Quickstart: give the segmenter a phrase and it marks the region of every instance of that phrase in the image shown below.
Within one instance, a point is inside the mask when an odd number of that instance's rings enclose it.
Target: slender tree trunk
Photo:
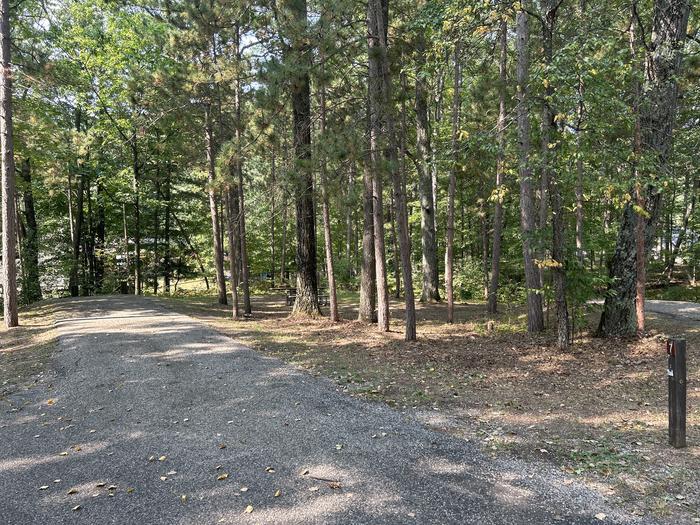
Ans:
[[[338,322],[340,319],[338,308],[334,267],[331,231],[331,223],[326,166],[325,156],[322,152],[321,166],[320,169],[322,200],[322,208],[325,248],[326,267],[328,283],[330,308],[329,317],[332,322]],[[320,89],[320,132],[322,139],[325,139],[326,127],[326,94],[324,81],[323,79]],[[324,57],[323,52],[321,54],[321,77],[325,78],[323,65]]]
[[[646,257],[660,212],[662,195],[658,187],[658,178],[668,173],[678,96],[677,80],[680,76],[682,51],[686,36],[690,6],[688,0],[655,0],[651,36],[651,44],[647,56],[646,74],[639,109],[641,136],[641,154],[650,156],[655,162],[654,174],[638,178],[645,185],[644,228],[644,249],[639,257]],[[638,327],[636,299],[639,294],[638,283],[643,284],[643,275],[639,276],[639,260],[637,256],[637,221],[642,220],[634,210],[632,204],[628,203],[624,210],[615,251],[610,266],[611,281],[597,333],[602,336],[623,336],[636,335]]]
[[[500,275],[500,263],[502,247],[504,181],[505,173],[505,143],[506,109],[507,59],[507,19],[502,15],[499,34],[499,46],[500,50],[499,57],[499,111],[497,125],[497,136],[498,152],[496,166],[496,174],[494,207],[493,231],[490,280],[488,294],[488,313],[496,314],[498,310],[498,290]]]
[[[205,135],[207,162],[208,184],[208,192],[213,238],[214,264],[216,275],[216,281],[218,293],[218,302],[223,305],[227,305],[227,295],[223,264],[223,248],[221,244],[220,223],[218,213],[217,196],[215,188],[215,150],[211,117],[211,106],[205,107]]]
[[[104,292],[105,260],[105,239],[106,233],[105,200],[105,192],[101,179],[98,177],[96,184],[96,195],[97,217],[96,233],[95,254],[95,291],[98,295]]]
[[[274,286],[276,271],[276,229],[275,227],[277,210],[276,205],[276,189],[277,185],[276,178],[276,154],[274,146],[273,146],[271,154],[271,185],[270,192],[271,206],[270,229],[271,275],[271,285]]]
[[[26,226],[26,234],[22,244],[22,293],[24,302],[29,303],[41,300],[42,296],[40,283],[39,260],[39,235],[33,196],[30,159],[26,158],[22,161],[20,173],[23,184],[24,215]]]
[[[673,274],[675,267],[675,263],[681,248],[687,237],[688,228],[691,217],[693,217],[696,205],[698,191],[700,188],[700,177],[695,177],[691,186],[690,181],[690,175],[686,173],[686,187],[684,193],[684,213],[682,221],[681,229],[673,246],[671,255],[667,266],[664,272],[668,281],[672,280]]]
[[[297,239],[296,261],[297,265],[297,292],[293,313],[313,316],[320,315],[318,296],[315,213],[313,175],[309,165],[311,157],[311,122],[310,81],[311,53],[308,47],[306,31],[308,25],[306,0],[287,0],[284,4],[289,18],[291,46],[287,51],[293,65],[289,84],[293,115],[293,133],[296,167],[295,193],[297,225],[296,231]]]
[[[286,262],[287,240],[287,229],[288,231],[287,222],[288,209],[286,189],[283,194],[282,226],[281,250],[280,259],[280,283],[286,283]]]
[[[453,162],[449,177],[448,192],[445,267],[445,285],[447,301],[447,323],[454,323],[454,246],[455,214],[455,199],[457,175],[459,167],[457,159],[457,153],[459,145],[459,132],[461,105],[461,44],[457,41],[454,52],[454,84],[452,118],[452,156]]]
[[[383,24],[378,27],[376,11],[383,12],[382,0],[368,0],[368,11],[369,95],[370,127],[370,162],[372,177],[374,240],[377,312],[378,326],[379,330],[384,332],[389,331],[390,314],[386,267],[383,197],[384,160],[381,155],[380,138],[382,128],[382,120],[380,107],[382,103],[382,59],[378,56],[382,52],[379,33],[384,34],[383,19],[380,15]]]
[[[399,243],[396,225],[396,206],[394,197],[392,193],[389,213],[390,233],[391,233],[393,257],[395,286],[395,290],[394,297],[399,300],[401,296],[401,275],[400,256]]]
[[[429,128],[428,111],[428,88],[424,79],[422,70],[425,66],[425,37],[419,29],[416,41],[416,63],[417,71],[415,91],[416,137],[417,164],[419,171],[419,180],[421,211],[422,276],[422,287],[421,302],[432,302],[440,300],[438,285],[437,248],[436,229],[432,172],[429,165],[432,158],[432,151],[430,142],[431,132]]]
[[[237,223],[239,215],[238,204],[238,193],[235,187],[230,186],[226,189],[227,233],[229,249],[228,253],[232,302],[232,315],[233,319],[237,319],[239,315],[238,284],[238,247],[241,245],[238,236],[239,229]]]
[[[552,263],[551,267],[554,286],[557,320],[557,344],[559,349],[567,349],[570,342],[568,309],[566,295],[565,227],[564,210],[559,185],[559,178],[553,168],[556,158],[558,145],[555,138],[558,131],[555,119],[555,112],[551,104],[554,93],[554,88],[551,81],[546,85],[542,113],[543,120],[542,127],[542,177],[548,181],[548,191],[552,215]],[[553,61],[553,41],[559,0],[544,0],[543,5],[544,12],[542,20],[544,57],[548,75]]]
[[[172,273],[171,252],[171,241],[170,243],[171,227],[172,199],[171,188],[171,174],[172,168],[169,162],[167,168],[165,184],[165,202],[166,200],[164,223],[164,259],[163,264],[164,286],[165,293],[169,295],[171,290],[171,277]]]
[[[346,232],[345,247],[345,253],[348,269],[348,278],[356,275],[354,271],[355,263],[354,259],[353,246],[354,234],[353,230],[354,222],[353,218],[355,205],[354,200],[355,196],[354,187],[357,175],[356,170],[356,164],[354,158],[350,161],[350,168],[348,174],[348,182],[345,207]]]
[[[388,0],[368,0],[368,29],[370,76],[370,96],[372,120],[372,135],[374,139],[372,151],[375,156],[375,168],[380,167],[382,173],[386,164],[391,174],[396,210],[404,287],[406,324],[405,325],[405,340],[411,341],[416,339],[415,300],[413,290],[409,231],[407,214],[405,185],[398,169],[398,159],[394,120],[392,109],[392,92],[387,50],[388,12]],[[383,287],[383,294],[388,306],[388,292],[386,288],[386,275],[384,272]],[[383,224],[379,224],[381,232],[376,231],[377,218],[375,218],[375,242],[379,233],[383,238]],[[378,147],[380,143],[385,157],[380,160]],[[388,310],[385,327],[388,331]],[[377,274],[378,282],[380,278],[379,264]],[[377,207],[381,206],[380,201],[374,201]],[[380,324],[383,319],[380,313]],[[384,221],[381,214],[379,220]],[[378,213],[375,207],[375,217]]]
[[[138,148],[136,140],[136,133],[134,133],[131,143],[133,166],[133,176],[134,220],[134,248],[135,270],[134,276],[135,284],[135,294],[141,295],[143,286],[142,279],[141,249],[140,198],[140,167],[138,153]]]
[[[532,238],[537,226],[534,208],[534,196],[529,156],[530,152],[530,124],[528,102],[529,46],[528,13],[522,9],[517,12],[516,19],[517,79],[517,95],[518,101],[517,114],[519,153],[520,199],[521,227],[523,246],[524,268],[527,293],[528,315],[528,332],[542,331],[544,327],[540,275],[534,261],[532,245]]]
[[[80,161],[77,166],[78,183],[76,205],[76,217],[72,250],[72,257],[69,284],[70,295],[77,298],[80,294],[80,278],[79,274],[80,268],[80,251],[83,235],[84,211],[84,198],[85,176]]]
[[[131,273],[130,262],[130,252],[128,232],[127,216],[126,207],[126,203],[122,201],[122,209],[123,231],[123,237],[125,260],[125,266],[127,282],[127,290]]]
[[[16,263],[17,248],[16,241],[16,222],[15,177],[12,101],[12,79],[9,0],[0,0],[0,60],[2,67],[0,90],[0,147],[2,160],[1,175],[2,203],[2,251],[3,271],[2,276],[3,298],[3,313],[5,326],[9,328],[18,326],[17,270]]]
[[[370,160],[366,157],[363,168],[363,226],[362,249],[362,262],[360,276],[360,293],[358,319],[365,322],[376,322],[375,308],[376,304],[376,267],[375,262],[373,218],[373,193]]]

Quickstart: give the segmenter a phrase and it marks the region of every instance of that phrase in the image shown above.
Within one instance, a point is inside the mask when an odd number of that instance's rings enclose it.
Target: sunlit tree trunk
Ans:
[[[448,188],[447,222],[446,233],[445,278],[445,285],[447,301],[447,323],[454,323],[454,241],[455,219],[455,203],[456,183],[459,166],[457,159],[457,154],[459,143],[459,133],[461,102],[461,45],[457,41],[454,52],[454,84],[452,118],[452,154],[453,162],[449,177]]]
[[[211,109],[208,105],[205,109],[205,131],[208,181],[208,191],[212,230],[214,261],[216,276],[218,295],[218,302],[223,305],[227,304],[227,295],[223,264],[223,248],[221,244],[221,240],[220,225],[217,200],[215,173],[215,159],[214,142],[211,115]]]

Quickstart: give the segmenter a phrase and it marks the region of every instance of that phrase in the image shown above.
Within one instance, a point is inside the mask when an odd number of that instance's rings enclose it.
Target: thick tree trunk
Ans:
[[[642,92],[639,111],[641,134],[641,155],[649,155],[655,164],[655,174],[638,178],[645,182],[644,231],[644,248],[639,255],[646,258],[660,211],[662,196],[657,184],[659,177],[668,173],[678,96],[677,80],[680,76],[682,51],[686,35],[690,7],[688,0],[655,0],[650,46],[647,56],[647,73]],[[625,207],[621,223],[616,247],[610,267],[611,282],[606,298],[597,333],[602,336],[628,336],[637,334],[638,326],[635,304],[638,293],[638,283],[644,284],[638,274],[637,239],[635,234],[639,217],[629,202]]]
[[[418,72],[416,77],[415,96],[417,165],[419,172],[419,180],[421,211],[422,278],[422,287],[421,302],[432,302],[440,300],[438,285],[437,252],[437,244],[432,171],[429,166],[432,156],[428,115],[428,88],[424,79],[422,70],[425,66],[425,38],[420,29],[416,42],[416,65]]]
[[[503,189],[505,173],[505,143],[506,109],[507,56],[507,36],[508,26],[504,14],[500,24],[499,39],[499,111],[497,125],[497,136],[498,152],[496,166],[496,172],[492,246],[490,280],[489,284],[487,309],[489,314],[496,314],[498,309],[498,289],[500,277],[500,263],[502,247],[503,213]]]
[[[287,50],[293,66],[289,83],[293,114],[293,140],[296,163],[295,191],[297,248],[296,252],[297,274],[297,291],[293,314],[299,314],[315,316],[320,315],[318,297],[316,239],[316,225],[313,180],[313,175],[310,168],[311,150],[311,124],[310,79],[311,55],[308,45],[306,32],[308,23],[306,0],[286,0],[285,5],[291,28],[289,36],[292,41],[291,48]]]
[[[360,293],[358,319],[365,322],[376,322],[375,308],[376,304],[376,269],[375,262],[373,218],[373,196],[371,168],[369,159],[365,159],[363,170],[363,226],[362,249],[362,262],[360,276]]]
[[[454,278],[453,274],[454,260],[455,200],[457,174],[459,167],[457,160],[457,154],[459,143],[459,130],[461,106],[461,45],[457,41],[454,52],[454,84],[452,118],[452,152],[453,163],[450,173],[448,187],[448,194],[446,240],[445,269],[445,285],[447,300],[447,323],[454,323]]]
[[[374,163],[375,170],[379,167],[380,173],[385,171],[385,166],[391,174],[395,202],[404,286],[406,323],[405,328],[405,340],[411,341],[416,339],[415,301],[413,290],[411,254],[406,202],[405,184],[398,169],[398,159],[393,111],[392,106],[391,82],[387,50],[388,0],[368,0],[368,31],[370,74],[370,100]],[[383,223],[377,233],[377,210],[375,207],[375,243],[379,235],[383,238]],[[383,294],[388,306],[388,292],[386,288],[386,274],[383,275]],[[379,290],[380,268],[377,264],[378,292]],[[388,308],[387,308],[385,329],[388,330]],[[375,199],[380,193],[375,186]],[[381,254],[377,253],[376,257],[383,256],[383,241]],[[380,207],[382,202],[375,200],[376,206]],[[380,311],[379,321],[381,326],[382,316]],[[380,151],[385,153],[381,159]],[[383,221],[381,214],[378,220]]]
[[[516,19],[517,81],[517,96],[518,100],[517,118],[519,153],[520,199],[521,228],[523,247],[524,268],[527,294],[528,314],[528,332],[542,331],[544,327],[544,321],[541,290],[540,273],[535,265],[532,246],[532,239],[537,227],[534,205],[534,196],[529,156],[530,152],[530,124],[528,102],[529,46],[528,13],[522,9],[517,12]]]
[[[26,227],[25,236],[22,245],[22,288],[23,302],[28,303],[41,300],[42,296],[40,283],[39,260],[39,235],[33,196],[30,159],[26,158],[22,161],[20,173],[23,185],[24,216]]]
[[[227,305],[227,295],[223,264],[223,249],[221,242],[220,223],[218,213],[217,196],[215,188],[215,159],[214,142],[211,115],[211,109],[208,105],[205,109],[205,139],[207,162],[208,186],[208,192],[212,229],[214,260],[214,264],[216,275],[216,281],[218,293],[218,302],[223,305]]]
[[[1,173],[2,205],[2,253],[3,271],[2,276],[3,298],[3,311],[4,321],[7,328],[18,326],[17,270],[16,263],[17,248],[16,241],[17,237],[16,232],[15,172],[12,109],[12,79],[9,0],[0,0],[0,60],[2,68],[0,75],[0,146],[2,161]]]

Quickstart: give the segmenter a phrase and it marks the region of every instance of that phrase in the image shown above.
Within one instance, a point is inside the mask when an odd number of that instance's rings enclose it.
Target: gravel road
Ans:
[[[120,296],[66,300],[67,317],[58,323],[60,335],[56,354],[41,383],[0,401],[0,523],[10,525],[49,524],[349,524],[557,524],[648,523],[608,508],[602,498],[546,466],[484,456],[470,443],[435,432],[385,406],[356,400],[340,393],[330,381],[312,377],[277,360],[264,357],[188,317],[168,311],[152,299]]]

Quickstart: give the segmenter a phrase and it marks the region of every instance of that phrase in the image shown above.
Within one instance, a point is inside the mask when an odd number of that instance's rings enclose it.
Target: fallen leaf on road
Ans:
[[[168,478],[165,476],[161,476],[160,479],[162,481],[166,481]]]
[[[182,503],[186,503],[187,501],[187,495],[184,494],[180,496],[180,499]]]
[[[252,505],[248,505],[245,510],[244,512],[249,514],[253,512],[254,509]]]
[[[247,486],[246,488],[245,486],[240,488],[240,492],[247,492],[249,490]]]
[[[277,497],[281,496],[281,491],[279,490],[277,490],[274,495],[274,497]]]
[[[229,476],[229,474],[227,473],[223,473],[218,476],[217,475],[217,480],[226,480]]]
[[[105,486],[107,484],[104,482],[100,482],[96,484],[96,487],[100,488]]]
[[[45,486],[41,486],[40,485],[39,490],[46,490],[50,487],[47,485],[43,485]]]
[[[314,492],[319,490],[320,489],[316,486],[309,488],[309,491]]]
[[[75,494],[78,493],[78,489],[74,488],[72,488],[66,493],[69,495]]]
[[[328,483],[329,488],[336,490],[341,488],[342,486],[340,482],[336,481],[333,481]]]
[[[604,519],[608,516],[606,514],[601,512],[595,515],[595,518],[601,521],[606,520]]]
[[[219,449],[224,449],[226,448],[226,444],[224,443],[220,443],[218,446]]]
[[[266,470],[266,472],[270,473],[274,473],[275,471],[275,469],[271,467],[268,467],[264,470]]]
[[[172,470],[168,472],[165,474],[169,476],[174,475],[178,473],[174,470]]]
[[[81,509],[81,505],[76,505],[76,506],[72,508],[72,511],[76,512],[80,510]]]
[[[158,461],[162,461],[161,462],[166,460],[167,458],[167,456],[163,455],[158,458]]]

